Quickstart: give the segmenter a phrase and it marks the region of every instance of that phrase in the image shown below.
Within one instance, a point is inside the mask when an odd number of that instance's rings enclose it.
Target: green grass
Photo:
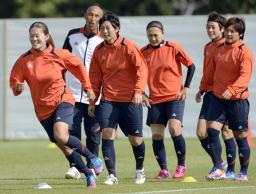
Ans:
[[[240,194],[251,194],[256,193],[256,170],[255,157],[256,151],[252,148],[251,157],[251,161],[249,171],[249,182],[223,181],[209,182],[203,179],[212,166],[209,158],[201,148],[197,139],[187,138],[187,157],[186,164],[188,169],[187,176],[193,176],[198,181],[195,183],[183,183],[179,180],[170,180],[158,181],[153,178],[159,170],[158,166],[152,152],[151,142],[150,138],[146,140],[146,156],[145,160],[146,182],[144,185],[134,185],[133,180],[135,169],[135,164],[131,148],[127,139],[119,139],[115,141],[117,156],[117,170],[119,181],[118,185],[111,186],[103,185],[103,182],[107,175],[106,170],[101,174],[97,180],[97,188],[93,190],[86,189],[83,179],[79,180],[64,180],[64,174],[68,168],[68,164],[62,153],[57,149],[48,149],[47,146],[49,142],[45,140],[35,140],[0,142],[0,194],[26,194],[35,193],[64,194],[72,193],[76,194],[83,193],[102,193],[106,194],[115,193],[120,193],[143,192],[154,193],[154,191],[167,191],[165,193],[207,194],[220,193],[229,194],[233,193]],[[167,151],[168,165],[171,172],[173,172],[176,164],[176,158],[171,139],[165,140]],[[39,182],[46,182],[54,188],[50,190],[38,190],[34,188]],[[237,158],[237,171],[239,167],[239,163]]]

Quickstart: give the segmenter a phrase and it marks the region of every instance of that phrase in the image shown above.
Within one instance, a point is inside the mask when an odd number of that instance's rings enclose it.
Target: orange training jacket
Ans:
[[[213,92],[217,97],[221,97],[223,93],[227,90],[232,94],[231,100],[243,99],[247,99],[249,96],[248,88],[249,82],[252,76],[254,59],[251,51],[248,46],[245,45],[242,40],[240,40],[230,45],[225,43],[221,44],[215,51],[213,60],[215,68],[213,87]]]
[[[31,94],[36,114],[39,120],[44,120],[51,116],[55,110],[58,105],[62,102],[68,102],[74,105],[75,101],[72,94],[66,86],[65,77],[65,72],[68,70],[74,74],[81,82],[85,90],[92,91],[90,82],[86,73],[85,67],[81,62],[79,58],[76,57],[67,50],[58,49],[48,45],[48,48],[41,52],[36,51],[33,48],[19,57],[12,69],[10,77],[10,86],[12,89],[15,96],[21,94],[15,91],[16,83],[23,83],[26,81],[30,89]]]
[[[200,84],[200,88],[199,86],[200,91],[209,92],[213,90],[213,85],[212,87],[213,81],[214,69],[212,64],[213,62],[213,55],[216,48],[221,44],[225,42],[225,38],[223,38],[219,40],[214,42],[211,42],[205,45],[204,50],[204,56],[203,71],[203,75]]]
[[[93,89],[96,96],[95,102],[99,96],[102,88],[102,99],[118,102],[131,102],[133,98],[135,92],[140,94],[144,93],[147,82],[147,67],[146,62],[139,49],[134,43],[128,40],[121,36],[120,35],[116,41],[113,44],[109,45],[105,41],[98,45],[95,50],[92,59],[90,66],[89,74]]]
[[[163,41],[158,48],[153,47],[149,44],[141,49],[142,53],[147,61],[149,74],[148,79],[149,92],[149,96],[152,101],[152,104],[156,104],[159,103],[177,99],[177,95],[183,87],[182,78],[182,68],[181,63],[188,67],[193,64],[192,60],[189,57],[184,51],[181,46],[173,42]]]

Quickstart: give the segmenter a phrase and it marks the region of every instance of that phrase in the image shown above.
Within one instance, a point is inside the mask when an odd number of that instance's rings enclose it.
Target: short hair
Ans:
[[[244,18],[234,17],[230,17],[232,18],[229,18],[225,25],[225,29],[232,25],[233,25],[233,26],[236,32],[237,31],[240,34],[238,35],[242,35],[241,37],[242,41],[244,39],[244,35],[246,27]]]
[[[120,22],[119,17],[115,14],[111,12],[108,12],[106,13],[100,18],[99,23],[99,28],[101,28],[101,26],[105,21],[109,21],[115,29],[119,28],[120,30]]]
[[[146,30],[147,30],[152,27],[154,27],[159,28],[163,33],[164,29],[162,23],[159,21],[153,21],[149,22],[146,28]]]
[[[207,23],[210,22],[217,22],[220,26],[220,28],[225,26],[226,22],[227,21],[225,17],[220,14],[216,12],[210,12],[208,16]]]

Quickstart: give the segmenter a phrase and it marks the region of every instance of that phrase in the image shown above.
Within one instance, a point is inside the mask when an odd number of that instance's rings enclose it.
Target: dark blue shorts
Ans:
[[[149,126],[152,124],[161,124],[166,126],[169,119],[176,119],[182,122],[183,120],[184,109],[185,105],[185,101],[177,100],[172,100],[174,101],[162,102],[164,103],[155,104],[151,105],[151,108],[148,108],[147,125]]]
[[[60,103],[52,115],[48,118],[44,120],[40,121],[40,122],[46,131],[51,142],[56,142],[55,138],[54,137],[53,127],[56,122],[64,122],[68,124],[69,126],[69,128],[71,128],[73,121],[73,119],[74,109],[72,104],[65,102]]]
[[[217,97],[214,95],[212,95],[210,101],[209,109],[208,114],[208,120],[211,121],[216,121],[224,124],[227,119],[229,127],[229,128],[235,131],[247,131],[248,129],[248,123],[249,107],[249,103],[247,99],[235,100],[227,100],[221,99]]]
[[[210,101],[210,96],[213,94],[210,92],[206,92],[203,97],[202,107],[201,108],[199,116],[199,119],[203,119],[207,120],[208,117],[208,113]]]
[[[98,111],[97,112],[99,122],[101,129],[108,128],[112,128],[116,129],[118,125],[118,124],[122,131],[126,136],[130,135],[134,136],[138,136],[142,137],[142,127],[143,117],[142,106],[135,106],[133,103],[129,102],[114,102],[103,100],[101,100]]]

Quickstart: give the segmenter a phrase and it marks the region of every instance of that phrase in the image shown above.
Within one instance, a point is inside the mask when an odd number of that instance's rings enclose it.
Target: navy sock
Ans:
[[[143,165],[145,156],[145,145],[143,140],[142,143],[138,146],[132,146],[134,155],[136,162],[136,170],[140,170],[143,169]]]
[[[235,171],[235,167],[236,153],[236,144],[234,138],[229,138],[231,139],[224,140],[224,141],[226,148],[226,154],[228,166],[228,171]]]
[[[66,142],[66,146],[72,149],[73,149],[80,154],[89,159],[91,159],[95,157],[95,155],[91,153],[87,147],[82,144],[80,140],[77,138],[73,136],[69,135],[69,138],[67,144]]]
[[[241,168],[240,172],[242,172],[246,174],[247,174],[248,166],[249,166],[250,154],[250,148],[246,137],[244,138],[240,138],[236,139],[237,145],[238,145],[238,149],[240,164]]]
[[[219,137],[220,132],[217,130],[213,128],[209,128],[207,129],[210,145],[210,147],[212,155],[211,157],[213,161],[214,166],[219,169],[222,169],[222,164],[221,166],[222,160],[221,155],[222,149]]]
[[[185,161],[186,147],[185,140],[183,136],[182,135],[178,135],[180,136],[172,137],[175,149],[175,150],[177,157],[178,161],[178,165],[185,166]]]
[[[114,140],[110,140],[102,139],[102,150],[103,156],[105,163],[107,169],[109,174],[114,174],[112,175],[116,176],[115,161],[116,158],[115,155]]]
[[[167,170],[166,153],[165,149],[164,140],[154,140],[153,138],[152,143],[153,149],[155,157],[161,169],[165,169]]]
[[[71,155],[65,157],[68,159],[68,160],[70,164],[70,167],[74,167],[73,166],[75,167],[81,172],[85,174],[85,176],[91,175],[92,173],[93,172],[89,169],[87,167],[84,163],[84,161],[82,159],[80,154],[75,151],[74,150],[71,154]]]
[[[208,154],[209,155],[211,156],[211,151],[210,147],[209,138],[207,137],[204,139],[200,139],[201,145],[203,148]]]

